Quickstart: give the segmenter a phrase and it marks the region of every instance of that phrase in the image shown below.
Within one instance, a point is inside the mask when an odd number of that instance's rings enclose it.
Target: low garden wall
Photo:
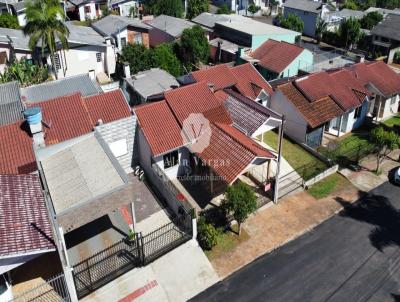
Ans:
[[[339,165],[337,164],[329,168],[312,178],[306,181],[305,181],[303,186],[306,188],[313,185],[314,184],[331,175],[337,172],[338,170]]]

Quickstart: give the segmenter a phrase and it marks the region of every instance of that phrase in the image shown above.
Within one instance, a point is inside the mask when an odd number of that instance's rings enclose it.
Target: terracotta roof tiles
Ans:
[[[230,87],[234,86],[237,82],[236,78],[231,72],[229,68],[226,64],[216,65],[211,67],[199,70],[191,73],[191,75],[195,78],[196,82],[200,82],[204,81],[208,84],[213,84],[215,90],[219,90]]]

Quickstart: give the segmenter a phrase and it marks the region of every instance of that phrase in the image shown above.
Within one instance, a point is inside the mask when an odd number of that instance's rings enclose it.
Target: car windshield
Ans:
[[[7,291],[7,287],[5,277],[2,275],[0,275],[0,295],[1,295],[5,292]]]

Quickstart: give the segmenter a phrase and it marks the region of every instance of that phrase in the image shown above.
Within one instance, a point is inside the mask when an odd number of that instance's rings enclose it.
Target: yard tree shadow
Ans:
[[[354,203],[350,203],[342,198],[338,197],[334,199],[345,209],[338,215],[345,217],[349,217],[359,221],[368,223],[376,227],[370,232],[369,237],[372,245],[381,252],[386,247],[395,245],[400,246],[400,211],[394,207],[386,197],[380,195],[376,195],[360,192],[360,197],[358,201]]]

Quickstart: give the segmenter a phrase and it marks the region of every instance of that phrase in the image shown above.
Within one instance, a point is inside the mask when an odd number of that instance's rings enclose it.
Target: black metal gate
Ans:
[[[136,233],[133,239],[126,238],[122,240],[86,259],[74,265],[73,266],[73,275],[77,294],[79,299],[87,295],[120,276],[134,268],[145,265],[160,257],[176,247],[192,238],[192,232],[191,217],[186,213],[178,219],[171,222],[144,236],[140,233]]]

